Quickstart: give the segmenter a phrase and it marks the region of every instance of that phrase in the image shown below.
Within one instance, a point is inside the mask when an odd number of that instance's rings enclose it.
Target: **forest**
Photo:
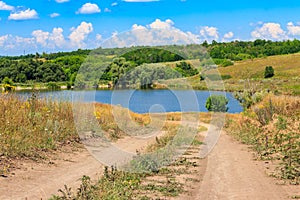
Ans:
[[[222,68],[231,65],[236,61],[239,61],[270,56],[296,53],[300,51],[300,40],[274,41],[270,41],[258,39],[254,41],[236,41],[219,43],[214,41],[210,44],[205,41],[201,44],[180,45],[176,45],[153,47],[138,47],[122,48],[86,50],[79,49],[71,52],[44,53],[40,53],[17,56],[4,56],[0,57],[0,83],[6,77],[10,79],[15,83],[21,83],[25,84],[34,83],[64,82],[70,86],[74,85],[74,81],[79,69],[82,64],[88,65],[90,75],[102,81],[116,83],[122,75],[136,67],[146,63],[158,63],[180,61],[174,69],[180,73],[185,77],[192,76],[198,73],[197,69],[191,69],[191,66],[183,60],[194,59],[201,59],[202,66],[215,64]],[[98,75],[92,74],[103,64],[103,60],[110,63],[106,65],[101,72],[104,73]],[[97,59],[93,61],[88,61],[91,57]],[[169,76],[174,78],[174,75]],[[209,59],[212,58],[213,62]]]

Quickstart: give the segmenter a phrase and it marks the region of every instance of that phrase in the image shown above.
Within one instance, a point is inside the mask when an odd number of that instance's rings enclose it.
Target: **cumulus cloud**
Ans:
[[[118,5],[118,3],[116,2],[114,2],[110,5],[113,7]]]
[[[89,3],[84,4],[80,9],[79,7],[79,10],[75,13],[80,14],[89,14],[100,13],[101,11],[97,4]]]
[[[36,30],[32,32],[32,35],[35,39],[36,43],[41,45],[41,46],[53,49],[58,48],[56,47],[60,48],[64,47],[66,44],[65,37],[64,39],[63,33],[63,29],[59,27],[57,28],[53,28],[52,32],[45,32],[41,30]]]
[[[45,32],[41,30],[36,30],[32,32],[32,34],[35,38],[37,43],[41,44],[43,46],[47,46],[47,41],[49,37],[50,32],[49,34],[49,32]]]
[[[6,10],[10,11],[14,10],[14,6],[7,5],[5,2],[1,1],[0,2],[0,10]]]
[[[214,40],[218,40],[219,38],[219,33],[217,28],[215,27],[213,27],[205,26],[201,28],[200,33],[201,38],[202,38],[209,41]]]
[[[280,24],[278,23],[265,23],[261,25],[263,26],[258,27],[253,31],[251,32],[251,36],[255,39],[259,39],[276,40],[280,40],[287,39],[287,37],[286,32],[282,29]]]
[[[105,42],[102,46],[105,47],[115,47],[136,46],[146,45],[149,46],[159,45],[178,44],[183,44],[200,43],[199,37],[190,32],[185,32],[175,27],[173,21],[169,19],[163,21],[157,18],[155,21],[145,26],[136,24],[133,25],[130,31],[123,33],[119,34],[117,33],[113,33],[112,37]]]
[[[34,9],[30,10],[32,9],[26,9],[28,10],[18,11],[10,14],[8,18],[10,20],[21,20],[36,19],[38,18],[38,14]]]
[[[300,26],[294,25],[294,23],[290,22],[287,24],[288,33],[289,35],[296,36],[300,36]]]
[[[174,22],[172,20],[168,19],[164,21],[159,20],[161,19],[156,19],[154,22],[149,25],[148,26],[152,29],[171,29],[174,24]]]
[[[51,16],[49,17],[54,18],[60,16],[60,14],[58,13],[53,13],[49,15]]]
[[[69,36],[71,46],[79,48],[82,48],[86,46],[85,42],[84,42],[87,38],[88,35],[93,31],[93,27],[92,23],[82,22],[78,27],[74,28],[72,28],[72,32]]]
[[[7,35],[1,36],[0,37],[0,53],[3,54],[7,54],[7,53],[12,51],[15,55],[16,53],[19,55],[27,52],[35,52],[37,47],[33,38],[27,38],[16,36],[14,36],[10,34]]]
[[[54,0],[58,3],[62,3],[69,2],[71,0]]]
[[[230,39],[234,37],[234,33],[233,32],[229,32],[225,34],[223,38],[226,39]]]

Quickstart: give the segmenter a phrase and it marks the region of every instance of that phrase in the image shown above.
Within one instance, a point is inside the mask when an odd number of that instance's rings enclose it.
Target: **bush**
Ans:
[[[272,66],[267,66],[265,69],[264,78],[270,78],[274,76],[274,70]]]
[[[228,59],[213,59],[213,62],[217,65],[223,67],[231,66],[235,64],[230,60]]]
[[[227,103],[228,105],[228,100],[225,96],[221,95],[213,95],[209,97],[206,102],[206,107],[208,111],[219,112],[227,112],[228,110]]]

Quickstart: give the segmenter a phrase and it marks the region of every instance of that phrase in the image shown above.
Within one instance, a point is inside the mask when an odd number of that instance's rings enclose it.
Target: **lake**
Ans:
[[[44,97],[64,100],[68,100],[88,102],[96,102],[115,105],[120,105],[123,107],[128,108],[132,111],[138,113],[145,113],[152,112],[150,113],[173,112],[208,112],[205,107],[206,99],[213,94],[219,94],[226,95],[229,101],[228,106],[229,108],[228,113],[240,113],[243,109],[237,100],[233,97],[232,93],[190,90],[169,90],[105,90],[83,91],[70,91],[70,90],[39,92],[39,96]],[[23,95],[30,96],[30,92],[18,92]]]

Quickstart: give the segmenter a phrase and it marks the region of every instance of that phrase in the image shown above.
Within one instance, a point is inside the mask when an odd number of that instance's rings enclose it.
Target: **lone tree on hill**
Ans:
[[[267,66],[265,69],[264,78],[270,78],[274,76],[274,70],[272,66]]]

